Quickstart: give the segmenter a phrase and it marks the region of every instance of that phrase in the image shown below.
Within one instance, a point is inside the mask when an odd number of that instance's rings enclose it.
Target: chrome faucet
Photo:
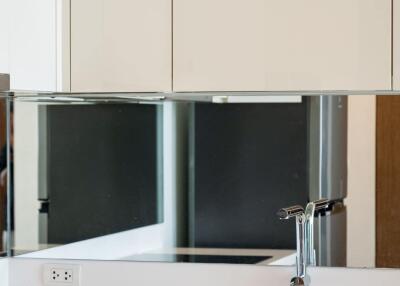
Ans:
[[[306,207],[305,214],[306,223],[305,228],[305,242],[306,264],[308,266],[316,266],[316,252],[314,246],[314,221],[315,215],[322,211],[327,209],[330,205],[330,201],[326,199],[321,199],[316,201],[308,203]]]
[[[280,219],[285,220],[292,218],[296,218],[296,243],[297,247],[296,262],[296,277],[292,278],[290,285],[293,286],[302,286],[306,285],[306,266],[310,265],[315,266],[316,264],[316,258],[314,246],[314,220],[315,214],[328,208],[330,204],[329,200],[323,199],[308,203],[305,212],[302,206],[297,205],[279,210],[278,215]]]
[[[296,263],[296,277],[292,278],[290,285],[293,286],[304,286],[305,284],[306,261],[305,260],[305,220],[306,218],[303,207],[298,205],[279,210],[278,214],[279,218],[283,220],[287,220],[291,218],[296,218],[296,244],[297,248]]]

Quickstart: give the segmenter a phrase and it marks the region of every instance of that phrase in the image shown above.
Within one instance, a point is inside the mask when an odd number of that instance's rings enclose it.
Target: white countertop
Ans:
[[[5,269],[9,276],[10,286],[43,286],[42,276],[44,264],[72,264],[81,266],[81,285],[92,286],[125,285],[138,285],[153,286],[166,285],[183,286],[187,285],[196,286],[249,286],[287,286],[295,273],[295,266],[267,266],[228,264],[176,263],[150,263],[122,261],[67,260],[20,258],[5,259],[5,265],[0,265]],[[307,271],[311,286],[348,286],[361,285],[365,286],[388,285],[398,285],[400,280],[400,269],[361,269],[339,268],[309,267]]]

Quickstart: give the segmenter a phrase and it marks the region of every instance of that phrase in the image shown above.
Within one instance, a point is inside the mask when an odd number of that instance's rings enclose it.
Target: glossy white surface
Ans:
[[[398,285],[400,280],[400,269],[361,269],[339,268],[310,268],[308,271],[309,275],[311,278],[311,282],[310,286],[360,286],[375,286],[380,285],[385,286]]]
[[[0,0],[0,72],[11,74],[11,89],[22,89],[52,91],[56,91],[56,14],[55,16],[56,1],[52,0]]]
[[[165,225],[161,224],[157,224],[132,230],[86,240],[61,246],[59,246],[22,255],[19,257],[32,258],[75,259],[104,260],[117,260],[132,254],[133,253],[139,253],[161,248],[162,248],[164,244],[163,240],[165,232]]]
[[[8,264],[8,259],[2,258],[0,258],[0,285],[3,286],[7,286],[8,284],[8,273],[9,269]]]
[[[172,39],[171,28],[171,0],[71,0],[71,91],[171,91],[171,60],[171,43]]]
[[[395,89],[399,89],[400,87],[400,0],[393,0],[393,88]]]
[[[291,266],[296,265],[296,260],[297,254],[295,253],[293,253],[289,255],[276,260],[269,263],[269,265],[274,266],[282,266],[286,265],[287,266]]]
[[[227,0],[174,0],[174,91],[235,91],[280,90],[391,89],[391,0],[335,0],[323,1],[301,0],[250,0],[231,1]]]

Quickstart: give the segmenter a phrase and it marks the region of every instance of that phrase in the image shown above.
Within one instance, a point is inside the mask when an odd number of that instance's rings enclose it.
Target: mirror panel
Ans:
[[[314,232],[317,265],[337,267],[375,267],[377,225],[374,220],[380,206],[375,209],[376,181],[376,96],[315,95],[311,92],[306,97],[295,94],[260,95],[230,94],[101,94],[17,95],[2,98],[2,117],[8,101],[10,108],[10,159],[5,170],[11,170],[9,208],[11,224],[5,234],[10,236],[8,255],[28,257],[141,261],[293,265],[295,260],[296,228],[294,220],[280,220],[276,212],[281,208],[325,198],[332,202],[329,209],[315,217]],[[7,256],[7,244],[2,250]]]

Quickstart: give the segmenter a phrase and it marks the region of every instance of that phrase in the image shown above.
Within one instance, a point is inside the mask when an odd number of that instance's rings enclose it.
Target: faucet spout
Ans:
[[[330,201],[326,199],[321,199],[316,201],[308,203],[306,207],[305,214],[305,221],[306,219],[305,228],[305,239],[306,243],[305,248],[306,264],[309,266],[316,266],[316,254],[314,244],[314,221],[315,215],[319,212],[327,209],[330,205]]]
[[[316,265],[316,258],[314,244],[314,216],[319,212],[328,208],[331,202],[325,199],[320,200],[308,203],[305,211],[300,205],[280,209],[277,213],[280,219],[285,220],[292,218],[296,218],[296,243],[297,247],[296,264],[296,276],[291,281],[290,286],[304,286],[306,278],[306,265]]]
[[[278,213],[279,218],[283,220],[287,220],[291,218],[296,218],[296,243],[297,247],[296,264],[296,272],[297,276],[293,279],[297,279],[296,281],[304,280],[306,268],[305,253],[305,223],[306,219],[303,207],[297,205],[279,210]],[[295,285],[302,285],[300,284],[292,284]]]

